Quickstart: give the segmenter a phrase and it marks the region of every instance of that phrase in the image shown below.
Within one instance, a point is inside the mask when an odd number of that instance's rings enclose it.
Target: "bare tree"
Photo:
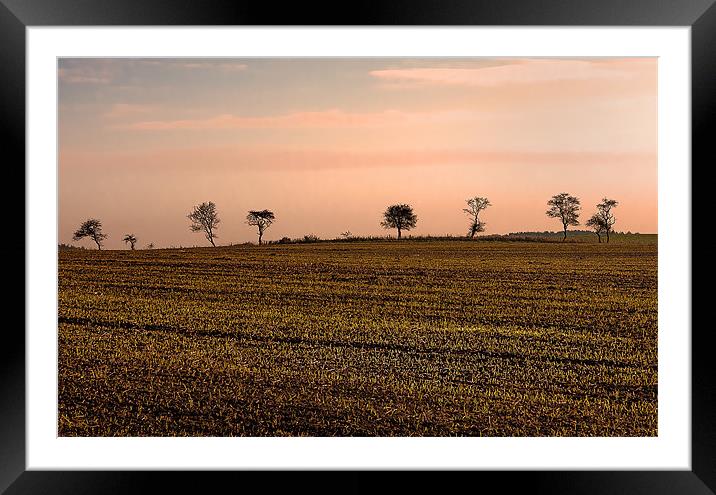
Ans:
[[[137,241],[137,237],[133,234],[126,234],[123,239],[124,243],[129,243],[131,247],[131,250],[135,250],[135,245]]]
[[[150,249],[148,250],[154,249],[155,246],[154,243],[149,243],[146,247],[146,249]]]
[[[73,236],[73,240],[78,241],[86,237],[91,238],[96,244],[99,250],[101,250],[103,242],[108,236],[102,232],[102,225],[100,220],[96,219],[89,219],[84,222],[81,225],[75,232]]]
[[[215,246],[214,240],[219,237],[214,233],[220,222],[216,209],[216,205],[212,202],[204,202],[193,208],[193,211],[188,214],[187,217],[191,222],[190,229],[193,232],[204,232],[206,239],[212,244],[210,245]]]
[[[248,225],[257,227],[258,231],[258,244],[262,245],[262,238],[265,230],[269,228],[275,220],[275,216],[272,211],[265,209],[260,211],[256,210],[249,211],[246,220]]]
[[[598,237],[599,243],[602,243],[601,236],[606,230],[604,222],[599,214],[595,214],[586,221],[585,225],[593,230]]]
[[[388,206],[383,215],[384,220],[381,222],[381,226],[386,229],[393,228],[397,228],[397,238],[401,240],[401,232],[404,230],[408,231],[415,227],[417,222],[417,217],[410,205],[406,204],[396,204],[394,205]]]
[[[484,232],[486,224],[478,219],[480,212],[492,205],[486,197],[474,197],[466,200],[468,207],[462,210],[471,217],[471,223],[468,234],[469,238],[474,238],[475,234],[480,232]]]
[[[597,205],[598,216],[600,217],[603,224],[604,230],[606,232],[607,242],[608,243],[610,239],[610,235],[612,228],[616,221],[616,219],[611,212],[612,209],[618,205],[618,202],[614,200],[606,198],[603,198],[601,203]]]
[[[580,225],[578,219],[580,207],[580,202],[578,198],[565,193],[561,193],[552,197],[548,202],[550,208],[546,211],[546,215],[553,218],[559,218],[563,226],[563,241],[567,238],[567,227]]]

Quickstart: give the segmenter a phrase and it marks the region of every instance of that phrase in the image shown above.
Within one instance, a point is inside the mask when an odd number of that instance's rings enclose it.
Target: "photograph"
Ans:
[[[659,437],[658,212],[658,164],[658,57],[329,57],[235,57],[57,57],[57,436],[62,437]]]

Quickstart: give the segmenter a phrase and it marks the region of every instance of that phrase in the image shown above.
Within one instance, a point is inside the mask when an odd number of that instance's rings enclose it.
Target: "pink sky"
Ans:
[[[74,229],[86,218],[100,218],[108,235],[107,248],[123,248],[122,236],[134,232],[142,247],[151,242],[157,246],[206,245],[204,237],[189,231],[186,214],[201,201],[215,201],[222,221],[218,232],[220,244],[255,241],[255,233],[244,221],[247,209],[273,209],[277,219],[264,238],[299,237],[309,233],[330,239],[349,229],[355,235],[385,235],[378,222],[385,206],[400,201],[412,204],[419,218],[414,235],[466,234],[469,221],[462,211],[466,198],[486,195],[494,205],[483,213],[488,233],[560,229],[557,221],[544,215],[548,198],[566,191],[582,199],[584,221],[604,195],[619,200],[616,230],[647,232],[657,231],[657,59],[319,59],[61,59],[60,64],[59,242],[70,243]]]

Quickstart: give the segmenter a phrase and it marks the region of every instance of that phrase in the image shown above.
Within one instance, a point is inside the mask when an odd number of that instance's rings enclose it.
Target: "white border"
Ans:
[[[27,469],[121,469],[402,468],[552,469],[690,469],[690,217],[690,29],[686,27],[664,28],[392,28],[31,28],[27,29],[27,247]],[[225,56],[659,56],[659,221],[659,436],[654,438],[60,438],[56,437],[57,285],[56,221],[57,217],[56,121],[57,83],[56,58],[69,56]]]

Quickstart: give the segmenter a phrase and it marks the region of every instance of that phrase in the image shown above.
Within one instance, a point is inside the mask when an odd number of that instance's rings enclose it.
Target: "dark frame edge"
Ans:
[[[716,426],[712,420],[716,408],[716,392],[711,371],[712,356],[708,332],[692,332],[692,471],[602,472],[529,472],[513,473],[516,484],[537,492],[593,494],[615,492],[635,494],[681,493],[702,494],[716,493]],[[0,417],[0,493],[14,494],[44,492],[76,494],[96,492],[101,486],[104,493],[142,492],[160,480],[165,488],[176,487],[181,493],[191,486],[187,478],[195,473],[167,473],[102,471],[54,472],[25,471],[25,345],[23,312],[21,332],[10,329],[7,344],[0,347]],[[18,12],[18,17],[0,0],[0,68],[3,74],[3,85],[0,89],[0,105],[4,118],[0,120],[0,141],[14,162],[25,163],[25,65],[27,12]],[[716,50],[716,4],[711,3],[692,23],[692,163],[714,162],[709,125],[716,113]],[[18,184],[24,206],[25,183],[24,166],[6,167],[7,183]],[[25,258],[25,225],[23,220],[23,234],[12,244],[0,245],[3,254]],[[367,488],[373,484],[374,473],[349,473],[353,493],[360,484]],[[411,473],[409,482],[400,481],[404,487],[426,488],[430,486],[423,473]],[[245,479],[261,473],[213,473],[217,480],[211,483],[220,488],[229,476]],[[7,307],[24,307],[25,281],[22,290],[14,293],[8,301]],[[505,482],[500,472],[474,473],[483,480],[490,478],[497,482]],[[325,473],[315,477],[309,474],[298,477],[335,487],[334,483],[326,483]],[[378,15],[377,24],[389,24]],[[628,23],[648,25],[652,23],[641,21]],[[338,477],[328,476],[333,481],[339,482]],[[677,20],[666,24],[683,24]],[[455,20],[445,24],[462,24]],[[76,20],[68,25],[83,24]],[[292,475],[291,486],[296,481]]]
[[[12,269],[23,273],[17,273],[15,290],[8,291],[4,304],[7,309],[16,312],[23,307],[20,322],[13,318],[14,323],[6,326],[3,339],[7,339],[0,348],[0,418],[0,494],[25,470],[25,276],[24,269],[26,265],[25,238],[25,214],[23,213],[21,226],[14,227],[15,234],[12,242],[0,243],[0,251],[5,259],[25,260],[21,267],[19,262],[13,264]],[[0,107],[2,111],[0,122],[0,147],[5,153],[4,179],[13,193],[20,196],[12,203],[25,205],[25,30],[25,26],[4,4],[0,3],[0,65],[3,83],[0,87]]]
[[[529,26],[533,25],[548,26],[570,25],[577,26],[691,26],[713,2],[713,0],[560,0],[502,0],[497,7],[494,0],[394,0],[354,2],[349,8],[329,0],[313,0],[309,2],[284,2],[279,9],[270,3],[230,0],[195,1],[157,0],[2,0],[24,24],[36,26],[87,25],[113,26],[132,25],[164,26],[169,25],[199,26],[203,25],[222,26],[240,25],[287,26],[301,25],[322,26],[359,26],[363,25],[414,26],[420,25],[467,26],[483,25]]]
[[[715,160],[716,156],[713,147],[713,131],[712,126],[716,112],[716,25],[716,4],[712,4],[693,24],[691,28],[692,114],[692,178],[695,163],[703,169]],[[716,386],[714,382],[712,349],[708,327],[701,326],[698,330],[692,325],[691,333],[692,337],[692,470],[712,490],[716,493],[716,423],[714,419],[716,412]],[[699,209],[694,209],[692,199],[692,231],[695,224],[693,214],[700,215]],[[696,294],[694,290],[692,268],[692,301]]]
[[[373,492],[379,487],[377,493],[386,492],[392,484],[398,486],[403,493],[442,493],[445,489],[446,476],[450,476],[450,484],[454,486],[501,486],[509,493],[531,493],[557,495],[600,495],[614,493],[634,495],[709,495],[714,493],[691,471],[565,471],[458,471],[442,472],[406,471],[402,472],[324,471],[266,473],[253,471],[226,472],[166,471],[156,472],[88,471],[66,472],[53,471],[49,472],[24,472],[11,486],[4,495],[20,495],[42,493],[61,495],[148,493],[156,493],[156,487],[161,487],[160,491],[168,493],[194,493],[198,485],[196,477],[201,477],[201,492],[221,492],[230,483],[236,486],[252,484],[270,485],[272,492],[301,489],[320,494]]]

